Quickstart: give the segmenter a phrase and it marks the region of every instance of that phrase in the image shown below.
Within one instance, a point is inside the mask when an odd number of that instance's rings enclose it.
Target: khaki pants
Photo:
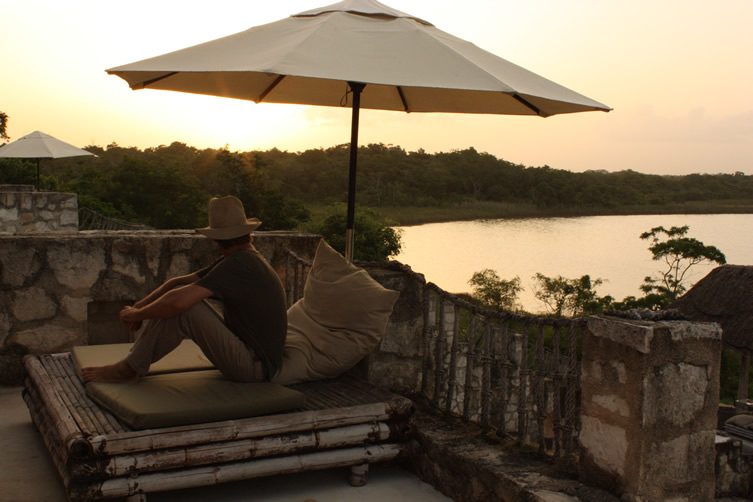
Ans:
[[[265,380],[263,365],[253,352],[233,333],[229,330],[218,313],[206,303],[202,301],[182,313],[167,319],[148,320],[126,359],[127,364],[141,377],[147,374],[151,363],[156,362],[177,347],[184,338],[191,339],[199,346],[206,356],[225,377],[234,381],[251,382]]]

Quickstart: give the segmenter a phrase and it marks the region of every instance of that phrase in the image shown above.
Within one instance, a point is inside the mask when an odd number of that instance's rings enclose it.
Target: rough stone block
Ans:
[[[0,192],[0,206],[4,208],[14,208],[17,206],[18,198],[15,193],[3,191],[4,192]],[[0,222],[2,219],[0,217]]]
[[[663,322],[629,321],[621,319],[600,317],[589,319],[583,345],[581,384],[581,430],[579,439],[582,447],[581,477],[616,491],[627,501],[669,500],[672,496],[679,500],[702,501],[713,499],[715,481],[713,449],[718,399],[721,330],[717,325],[679,321]]]
[[[28,211],[32,210],[33,206],[33,198],[32,194],[24,193],[19,193],[19,207],[24,211]]]
[[[37,287],[21,290],[15,293],[12,308],[12,312],[15,318],[21,321],[41,320],[50,319],[55,316],[57,310],[57,306],[44,290]]]
[[[682,435],[667,441],[652,444],[646,458],[647,464],[645,471],[648,477],[647,484],[661,486],[667,486],[674,491],[682,490],[683,486],[693,482],[700,476],[705,476],[710,468],[713,472],[715,459],[714,431],[703,431],[693,434]],[[673,459],[668,464],[665,459]]]
[[[61,304],[65,313],[72,319],[79,322],[85,322],[87,319],[87,306],[90,300],[90,297],[81,297],[63,296],[61,299]]]
[[[615,414],[623,416],[627,418],[630,417],[630,410],[628,402],[624,399],[615,395],[593,395],[592,400],[593,398],[594,403],[606,409]]]
[[[644,395],[644,412],[646,423],[650,425],[654,425],[661,421],[665,421],[671,426],[682,427],[694,420],[703,409],[709,385],[708,366],[701,366],[679,363],[655,367],[653,371],[645,376],[644,387],[646,391]]]
[[[88,241],[71,238],[62,240],[57,245],[50,243],[48,250],[48,261],[57,279],[60,284],[73,290],[86,292],[92,287],[105,267],[105,253],[101,241],[93,240]]]
[[[172,256],[168,269],[167,273],[167,277],[171,277],[188,273],[191,271],[191,264],[189,259],[187,255],[180,253]]]
[[[19,213],[18,208],[14,207],[0,207],[0,223],[13,222],[17,221],[19,217]]]
[[[417,322],[411,323],[401,322],[403,323],[394,322],[390,322],[387,332],[380,345],[380,352],[394,353],[404,357],[415,357],[419,356],[421,348],[421,327]]]
[[[0,246],[0,276],[3,285],[15,288],[22,286],[27,279],[37,273],[41,265],[38,251],[33,247],[23,247],[12,243],[7,246]]]
[[[580,435],[581,444],[586,448],[595,463],[605,469],[620,476],[624,476],[627,457],[628,443],[627,433],[625,429],[604,422],[594,417],[582,416],[582,431]]]
[[[60,213],[59,221],[61,226],[65,226],[78,227],[78,211],[74,209],[75,210],[66,210]]]
[[[66,326],[62,326],[51,324],[46,324],[41,326],[21,331],[10,336],[8,342],[13,343],[28,350],[29,353],[53,353],[68,349],[75,345],[86,344],[86,336],[82,331]]]
[[[112,245],[112,267],[113,271],[120,273],[132,279],[137,282],[142,282],[143,278],[138,261],[138,257],[144,254],[139,243],[131,239],[116,239]]]
[[[153,276],[157,276],[159,272],[159,268],[163,245],[163,239],[149,239],[144,241],[144,250],[146,257],[146,263],[149,270]]]

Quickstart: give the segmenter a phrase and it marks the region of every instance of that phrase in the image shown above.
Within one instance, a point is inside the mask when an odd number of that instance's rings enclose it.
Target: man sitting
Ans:
[[[122,308],[119,319],[133,330],[140,329],[143,320],[147,322],[127,357],[112,365],[82,368],[81,373],[84,381],[128,381],[146,375],[150,365],[176,348],[184,338],[192,339],[221,373],[229,379],[242,382],[268,381],[277,373],[281,364],[287,325],[285,292],[279,278],[270,265],[252,244],[250,233],[262,223],[256,218],[247,219],[242,202],[233,195],[209,200],[209,226],[196,230],[218,243],[223,256],[210,266],[187,275],[172,278],[133,305]],[[224,307],[224,320],[205,300],[211,297],[221,300]]]

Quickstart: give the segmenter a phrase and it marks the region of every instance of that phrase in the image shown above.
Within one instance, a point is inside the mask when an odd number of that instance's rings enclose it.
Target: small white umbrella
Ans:
[[[263,102],[337,106],[351,105],[353,112],[351,141],[346,256],[351,257],[359,109],[365,108],[414,112],[445,112],[550,116],[555,114],[597,110],[610,111],[609,107],[557,84],[438,29],[426,21],[393,9],[374,0],[346,0],[339,3],[301,13],[279,21],[255,27],[243,32],[160,56],[107,70],[127,81],[132,89],[160,89],[214,95]]]
[[[0,147],[0,158],[19,158],[36,159],[37,163],[36,182],[36,188],[39,189],[39,168],[41,159],[51,159],[68,157],[89,156],[96,156],[95,154],[79,148],[40,131],[34,131],[10,143]]]

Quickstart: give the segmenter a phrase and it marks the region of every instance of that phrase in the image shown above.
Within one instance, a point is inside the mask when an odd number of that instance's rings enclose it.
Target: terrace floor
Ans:
[[[347,482],[348,469],[337,469],[258,479],[187,490],[150,494],[148,500],[154,502],[183,501],[187,502],[212,500],[218,502],[242,501],[297,502],[332,502],[357,500],[361,502],[379,501],[402,502],[437,502],[450,500],[428,484],[421,481],[410,472],[393,465],[377,465],[370,467],[369,482],[365,487],[353,488]],[[21,387],[0,387],[0,481],[0,502],[66,502],[64,491],[42,441],[30,419],[27,408],[21,396]]]

